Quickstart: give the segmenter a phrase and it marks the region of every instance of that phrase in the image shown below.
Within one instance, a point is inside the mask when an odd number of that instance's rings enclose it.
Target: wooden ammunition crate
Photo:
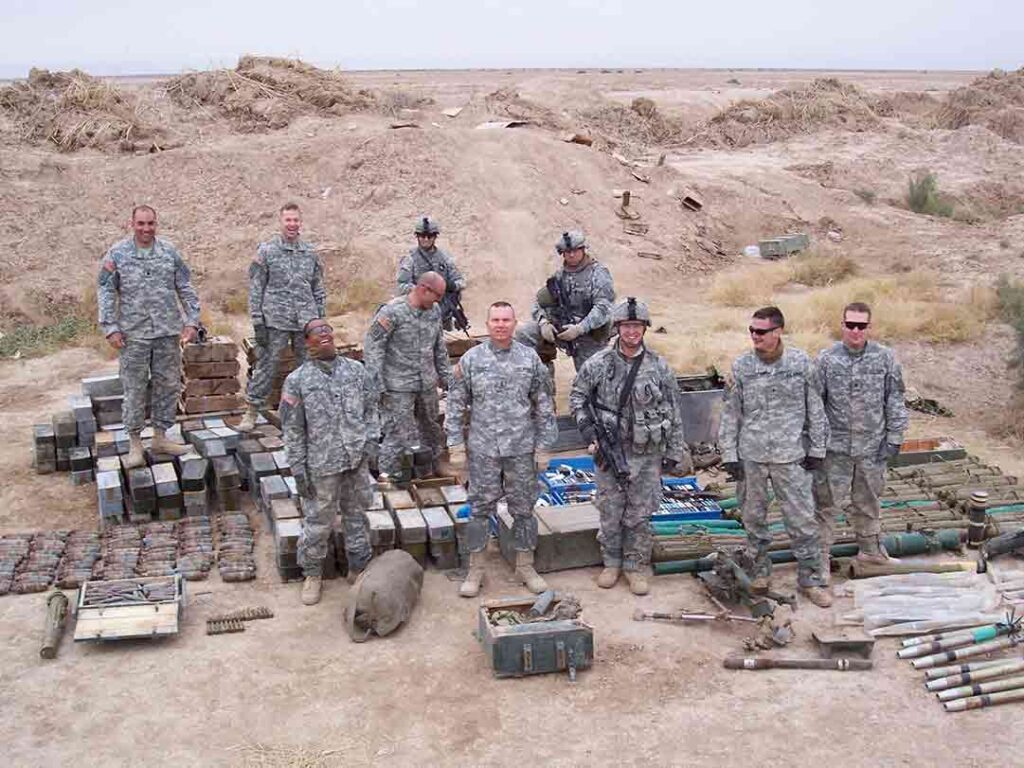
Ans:
[[[74,640],[81,641],[155,637],[177,634],[185,603],[182,578],[178,573],[172,576],[148,577],[107,581],[85,581],[79,592]],[[135,588],[140,597],[106,603],[101,606],[93,605],[93,598],[98,590],[118,585]],[[145,599],[142,594],[148,585],[162,587],[166,585],[172,587],[168,591],[172,596],[166,599]]]
[[[530,609],[537,597],[532,596],[494,599],[485,601],[479,609],[478,637],[496,678],[521,677],[529,675],[565,671],[574,679],[576,670],[587,669],[592,665],[594,653],[593,629],[580,619],[543,621],[506,626],[494,624],[492,618],[494,614],[509,610],[525,613]]]

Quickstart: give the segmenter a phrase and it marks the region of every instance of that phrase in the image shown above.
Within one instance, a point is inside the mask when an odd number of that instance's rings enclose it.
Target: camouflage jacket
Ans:
[[[431,252],[426,252],[417,247],[410,252],[400,263],[397,275],[398,296],[408,294],[412,290],[420,276],[426,272],[433,271],[440,275],[445,279],[447,286],[447,291],[462,291],[466,286],[466,280],[456,266],[453,258],[440,248],[436,248]]]
[[[616,294],[611,274],[605,266],[588,257],[579,270],[571,271],[562,267],[553,276],[559,281],[568,300],[573,323],[582,323],[583,333],[589,333],[599,329],[607,329]],[[532,308],[532,318],[539,322],[547,314],[536,300]]]
[[[156,237],[149,256],[140,255],[131,236],[116,243],[108,251],[101,262],[98,278],[98,320],[104,336],[120,331],[128,337],[150,339],[180,334],[184,325],[198,326],[200,310],[199,298],[191,283],[190,270],[175,247],[168,241]]]
[[[524,455],[549,448],[558,436],[549,374],[532,348],[515,341],[508,350],[498,349],[489,340],[466,351],[456,366],[445,419],[448,446],[462,445],[465,420],[469,418],[468,451],[473,454],[495,457],[507,457]]]
[[[264,325],[274,329],[291,331],[302,330],[309,320],[326,317],[326,295],[322,265],[313,246],[302,240],[291,243],[278,234],[269,241],[260,244],[249,269],[249,310],[253,325]]]
[[[828,428],[813,362],[806,353],[798,349],[785,347],[782,356],[772,363],[765,363],[752,351],[740,356],[732,366],[732,384],[727,391],[719,428],[719,442],[724,463],[743,460],[765,463],[785,463],[803,460],[804,456],[825,457]]]
[[[596,440],[594,425],[585,407],[586,401],[591,400],[598,417],[612,434],[617,434],[628,454],[661,454],[674,461],[682,461],[687,451],[683,429],[678,386],[675,375],[665,360],[646,345],[629,397],[624,402],[621,413],[618,412],[624,385],[635,358],[625,358],[617,344],[596,353],[583,364],[574,381],[569,397],[570,407],[582,435],[589,444]]]
[[[377,312],[364,340],[364,361],[369,379],[376,391],[413,392],[431,389],[439,384],[447,390],[451,379],[451,367],[440,322],[441,314],[437,305],[425,311],[411,307],[406,296],[399,296],[384,304]]]
[[[870,340],[860,353],[851,352],[841,341],[821,352],[816,362],[819,385],[829,425],[828,450],[855,457],[876,456],[885,443],[901,444],[909,421],[904,399],[904,387],[901,368],[891,349]]]
[[[368,389],[368,379],[361,364],[339,355],[332,361],[309,360],[287,376],[282,389],[282,405],[284,438],[289,464],[294,469],[305,468],[311,478],[338,473],[356,468],[365,457],[369,445],[379,442],[380,429],[376,397]]]

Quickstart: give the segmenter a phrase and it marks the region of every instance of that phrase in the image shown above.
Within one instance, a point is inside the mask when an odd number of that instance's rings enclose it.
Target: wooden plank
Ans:
[[[243,405],[243,401],[240,395],[213,395],[198,397],[188,397],[183,400],[181,409],[187,414],[206,413],[240,409]]]
[[[114,639],[174,634],[179,631],[179,605],[175,603],[162,603],[148,606],[126,606],[107,608],[79,608],[74,637],[75,641],[103,639]]]
[[[194,342],[185,345],[183,352],[183,360],[187,363],[199,363],[229,361],[235,360],[238,354],[238,346],[229,337],[223,336],[211,337],[202,344]]]
[[[237,378],[206,379],[193,379],[186,381],[183,390],[183,395],[186,399],[190,397],[214,395],[229,395],[239,392],[241,385]]]
[[[236,360],[231,361],[186,363],[184,366],[184,373],[186,380],[192,379],[209,378],[223,378],[236,377],[240,371],[240,363]]]

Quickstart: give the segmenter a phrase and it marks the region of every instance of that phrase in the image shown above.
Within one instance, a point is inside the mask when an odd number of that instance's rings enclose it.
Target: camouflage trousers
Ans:
[[[574,353],[572,357],[575,369],[578,372],[585,361],[604,348],[608,340],[598,341],[588,334],[584,334],[573,342]],[[550,344],[541,337],[538,323],[532,321],[521,324],[516,332],[516,340],[531,347],[539,352],[542,345],[550,348]],[[565,342],[557,342],[555,346],[567,354]]]
[[[181,382],[181,349],[178,335],[149,339],[127,337],[119,358],[120,375],[124,391],[122,410],[122,420],[129,433],[141,433],[145,423],[147,389],[152,381],[152,391],[150,412],[153,428],[166,430],[174,425]]]
[[[268,341],[266,345],[258,347],[255,368],[248,382],[247,389],[247,399],[250,404],[260,409],[264,408],[273,386],[273,381],[278,369],[281,353],[290,345],[295,356],[297,369],[306,359],[306,350],[303,331],[288,331],[267,327]]]
[[[847,521],[853,528],[859,544],[868,552],[877,552],[881,530],[880,521],[881,507],[879,497],[884,486],[886,461],[872,456],[854,457],[829,451],[824,467],[815,478],[815,493],[816,515],[821,533],[822,549],[830,548],[834,542],[836,517],[841,513],[845,513]]]
[[[323,562],[328,552],[329,540],[336,515],[341,515],[347,560],[350,569],[358,571],[366,567],[372,556],[369,534],[369,527],[365,512],[372,502],[372,481],[364,461],[355,469],[339,473],[316,477],[312,481],[317,493],[317,499],[302,499],[303,517],[302,528],[298,544],[298,562],[306,576],[318,576],[322,574]]]
[[[604,566],[635,572],[645,567],[650,561],[653,542],[650,524],[650,518],[659,505],[661,497],[661,452],[643,455],[634,455],[627,451],[630,474],[630,480],[625,490],[619,487],[611,471],[598,467],[596,472],[597,490],[595,503],[600,513],[600,530],[598,535]]]
[[[471,507],[471,516],[466,529],[467,544],[470,552],[481,552],[486,546],[489,527],[489,518],[496,513],[498,500],[505,496],[509,513],[513,520],[512,531],[515,551],[533,551],[537,546],[538,524],[533,512],[538,496],[538,483],[533,453],[509,457],[482,456],[471,452],[468,457],[469,482],[468,497]]]
[[[439,402],[436,388],[414,392],[383,392],[381,399],[381,417],[383,434],[378,463],[380,472],[393,476],[400,472],[402,453],[415,446],[429,448],[437,460],[444,442],[443,432],[438,420],[439,412]]]
[[[737,486],[738,499],[742,512],[742,522],[747,531],[750,550],[755,563],[753,577],[770,575],[771,569],[769,553],[772,538],[767,521],[769,501],[769,480],[781,508],[784,524],[790,539],[798,570],[798,585],[803,586],[824,586],[827,582],[823,569],[812,489],[812,474],[801,467],[798,462],[782,463],[762,463],[744,460],[744,481]]]

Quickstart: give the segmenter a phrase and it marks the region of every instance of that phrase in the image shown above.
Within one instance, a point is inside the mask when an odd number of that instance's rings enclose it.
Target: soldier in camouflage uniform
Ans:
[[[514,308],[506,302],[495,302],[488,310],[488,341],[465,352],[455,369],[445,422],[452,463],[458,466],[465,461],[464,422],[469,415],[468,439],[470,520],[466,527],[471,562],[459,595],[470,597],[478,595],[483,581],[489,516],[495,514],[498,501],[504,494],[513,523],[512,531],[516,553],[516,577],[536,594],[548,588],[533,566],[538,528],[533,512],[538,496],[535,454],[549,449],[558,436],[548,373],[534,351],[513,339],[516,322]]]
[[[309,359],[286,378],[282,392],[281,409],[287,456],[302,504],[304,514],[297,558],[305,576],[302,594],[303,604],[312,605],[320,600],[323,562],[328,550],[328,539],[336,514],[342,517],[350,584],[372,557],[365,511],[372,501],[372,480],[367,467],[368,459],[375,454],[380,436],[375,394],[361,364],[337,354],[331,326],[323,319],[313,319],[307,325],[304,332]]]
[[[663,459],[674,474],[689,474],[693,467],[683,433],[676,377],[663,358],[645,345],[643,339],[651,320],[647,305],[631,296],[613,309],[612,322],[619,335],[616,343],[588,359],[577,374],[569,398],[570,408],[597,464],[597,489],[596,504],[600,512],[600,541],[604,568],[597,581],[600,588],[613,588],[624,570],[631,592],[641,596],[649,591],[646,569],[653,550],[650,519],[661,501]],[[600,450],[593,419],[595,415],[621,447],[629,477],[617,477],[614,467]]]
[[[436,461],[443,448],[443,437],[439,423],[438,383],[447,391],[451,378],[451,369],[440,321],[440,310],[437,304],[445,289],[444,278],[435,272],[429,271],[420,275],[415,288],[407,295],[394,298],[378,310],[364,340],[364,360],[368,377],[381,399],[383,434],[379,463],[379,471],[395,478],[402,470],[401,455],[418,445],[431,449]]]
[[[280,209],[281,232],[268,242],[261,243],[249,269],[249,307],[257,349],[257,362],[247,389],[248,409],[237,429],[244,432],[254,429],[259,410],[265,407],[278,367],[281,353],[290,345],[296,358],[296,368],[306,359],[302,329],[310,319],[326,317],[326,299],[322,265],[312,245],[300,239],[301,225],[301,211],[296,203],[288,203]]]
[[[780,506],[798,565],[798,589],[820,608],[832,605],[820,553],[820,541],[812,494],[812,473],[823,465],[828,428],[813,362],[804,351],[783,346],[784,317],[778,307],[766,307],[755,311],[749,329],[754,349],[735,360],[720,423],[719,442],[725,469],[739,481],[738,496],[755,566],[752,581],[756,591],[768,590],[771,565],[768,554],[772,539],[767,522],[769,480]]]
[[[545,347],[552,350],[552,360],[554,347],[560,348],[572,357],[577,372],[586,360],[605,347],[609,334],[609,318],[615,299],[615,291],[611,275],[607,268],[589,256],[584,235],[577,230],[563,233],[555,247],[563,260],[562,266],[551,278],[560,288],[568,303],[568,314],[560,318],[555,298],[547,285],[539,291],[532,309],[533,322],[524,323],[517,334],[517,340],[539,351]]]
[[[98,277],[99,324],[108,342],[120,354],[120,375],[124,390],[122,419],[130,438],[130,450],[125,463],[131,469],[145,464],[141,435],[144,424],[147,385],[152,381],[151,417],[154,429],[153,452],[174,455],[183,455],[189,448],[166,439],[165,431],[174,425],[181,380],[181,344],[195,339],[199,321],[199,299],[191,284],[189,268],[171,242],[156,237],[157,215],[153,208],[143,205],[132,211],[133,236],[113,245],[102,259]]]
[[[830,429],[824,468],[820,473],[824,482],[816,485],[817,514],[822,536],[822,554],[827,563],[834,536],[835,517],[841,509],[855,530],[860,549],[857,558],[868,563],[883,563],[889,560],[880,541],[880,495],[884,482],[886,460],[899,453],[908,422],[901,368],[891,349],[868,339],[871,311],[868,305],[857,302],[845,306],[841,328],[841,341],[820,353],[817,359],[817,374]]]
[[[451,312],[454,308],[451,302],[461,300],[461,293],[467,286],[467,281],[456,266],[453,258],[445,251],[436,246],[436,240],[441,231],[437,220],[427,216],[422,216],[416,222],[414,229],[418,245],[400,263],[397,275],[398,296],[409,294],[416,286],[420,277],[428,271],[438,273],[445,282],[445,292],[443,296],[441,321],[444,328],[451,331],[452,325]]]

